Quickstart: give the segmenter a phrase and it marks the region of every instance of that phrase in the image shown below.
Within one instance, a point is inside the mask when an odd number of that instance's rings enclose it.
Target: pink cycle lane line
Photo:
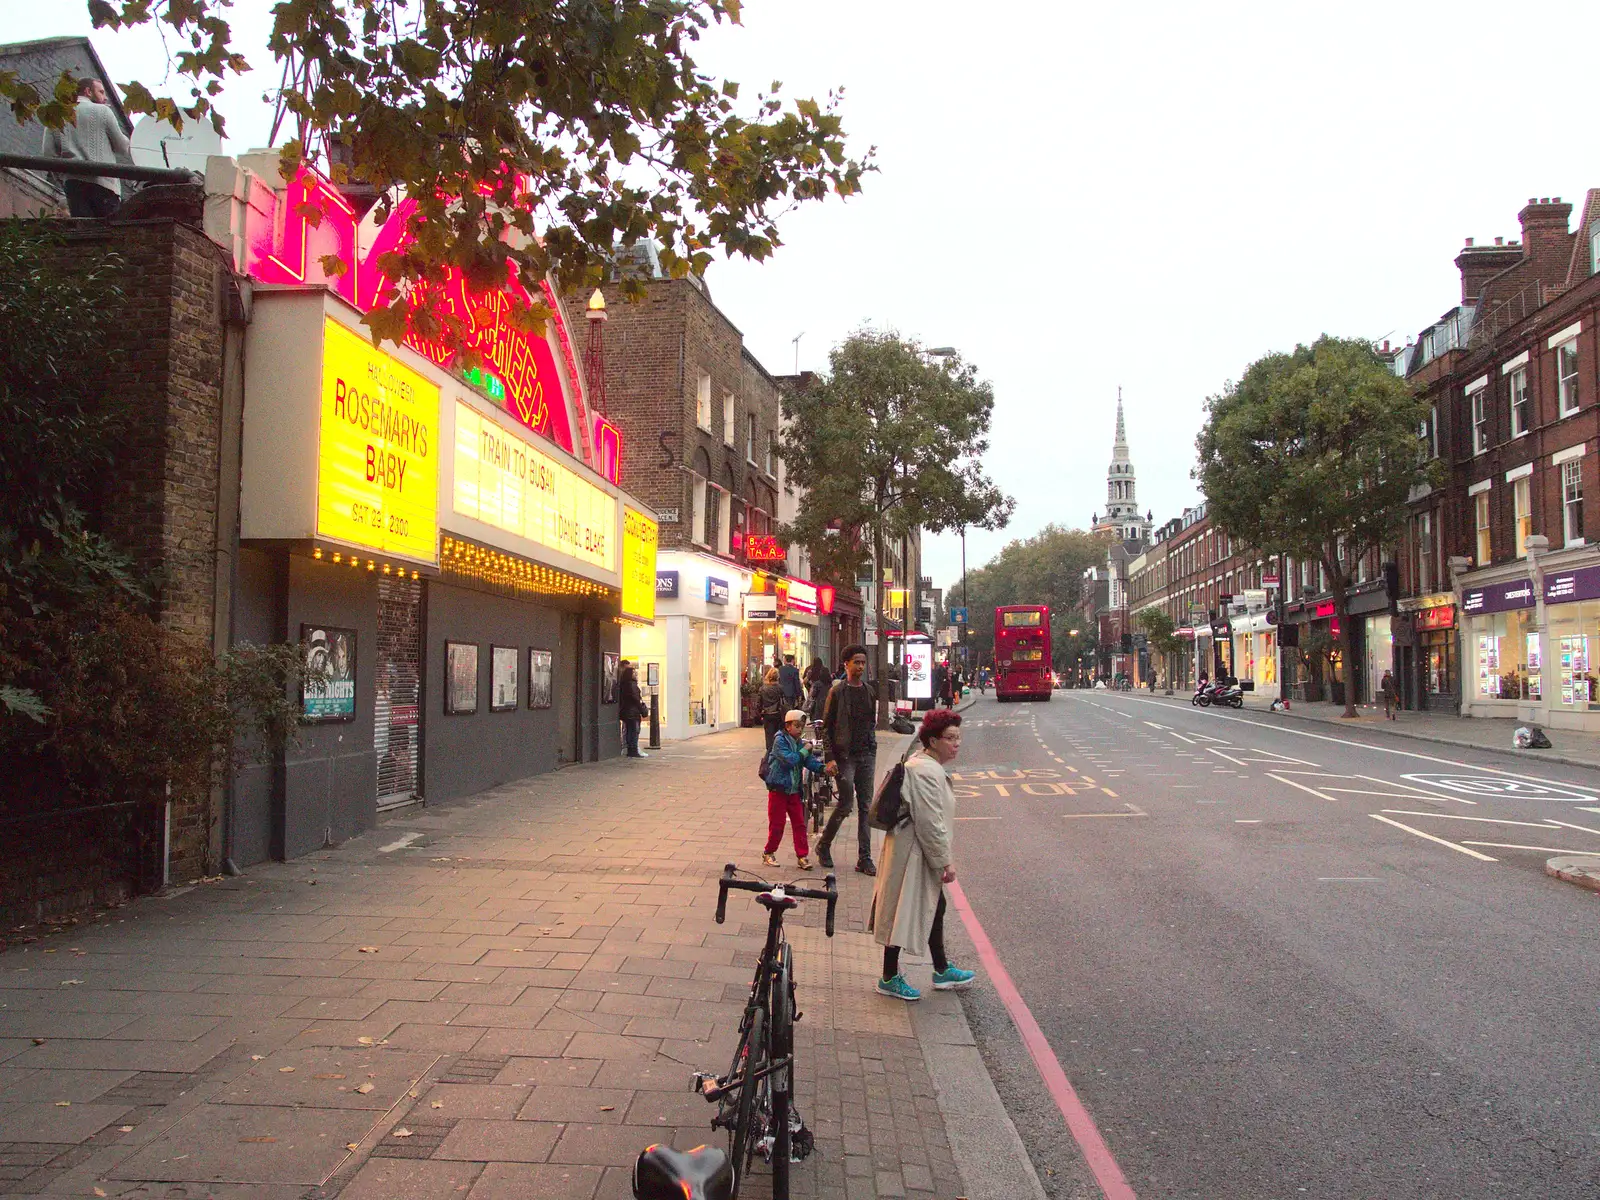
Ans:
[[[958,883],[947,884],[947,892],[968,933],[982,963],[1020,1035],[1046,1087],[1063,1116],[1106,1200],[1137,1200],[1134,1193],[1093,1120],[1071,1084],[1037,1022],[1016,987]]]

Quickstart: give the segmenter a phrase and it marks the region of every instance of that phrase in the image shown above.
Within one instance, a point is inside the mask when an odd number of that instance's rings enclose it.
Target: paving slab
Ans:
[[[351,1155],[348,1144],[361,1142],[374,1123],[374,1114],[323,1108],[272,1107],[249,1105],[207,1104],[196,1109],[111,1173],[113,1178],[186,1182],[214,1182],[317,1185],[330,1177]]]
[[[121,1104],[75,1104],[65,1101],[50,1102],[9,1103],[0,1108],[0,1143],[80,1143],[87,1140],[127,1112],[129,1106]]]
[[[439,1054],[377,1048],[335,1049],[313,1048],[282,1050],[267,1056],[212,1094],[217,1103],[384,1111],[396,1105],[439,1059]]]

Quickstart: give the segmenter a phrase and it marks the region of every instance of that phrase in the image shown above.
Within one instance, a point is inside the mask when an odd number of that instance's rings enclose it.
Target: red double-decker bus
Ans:
[[[1033,698],[1051,699],[1053,687],[1051,664],[1051,637],[1049,608],[1042,605],[1015,605],[996,608],[994,646],[996,691],[999,701]]]

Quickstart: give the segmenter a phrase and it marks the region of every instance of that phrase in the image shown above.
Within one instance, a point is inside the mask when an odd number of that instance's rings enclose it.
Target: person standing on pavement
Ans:
[[[101,82],[97,77],[79,80],[73,124],[44,132],[42,156],[87,162],[132,164],[130,142]],[[114,214],[121,202],[121,183],[116,177],[65,176],[62,181],[71,217],[106,218]]]
[[[866,646],[852,643],[842,651],[846,677],[832,684],[825,701],[823,716],[823,740],[825,760],[836,767],[839,799],[817,845],[818,861],[826,868],[834,867],[830,849],[844,819],[854,809],[857,814],[858,836],[857,872],[872,876],[878,873],[871,857],[871,831],[867,813],[873,793],[876,761],[876,696],[864,678],[867,660]]]
[[[1386,720],[1396,720],[1395,711],[1398,707],[1395,684],[1390,670],[1385,670],[1380,682],[1380,690],[1382,694]]]
[[[762,857],[763,865],[778,866],[776,851],[781,843],[786,820],[790,825],[799,869],[808,871],[814,869],[809,854],[805,812],[801,796],[804,770],[809,769],[815,773],[833,773],[836,768],[831,764],[826,764],[804,745],[802,736],[807,714],[799,708],[786,712],[783,729],[778,733],[769,751],[767,772],[769,835]]]
[[[776,666],[767,668],[763,685],[758,694],[759,714],[763,723],[765,734],[766,750],[770,754],[775,737],[783,725],[784,715],[788,707],[779,680],[779,670]]]
[[[931,955],[934,969],[933,986],[937,991],[968,987],[976,973],[954,966],[945,953],[943,929],[947,906],[943,885],[954,882],[953,841],[956,800],[946,768],[959,752],[961,715],[949,710],[927,711],[916,735],[922,745],[906,760],[903,789],[906,821],[886,836],[869,925],[876,941],[884,947],[882,973],[876,991],[908,1001],[920,1000],[921,992],[906,980],[900,969],[899,952]]]
[[[811,720],[820,720],[826,694],[831,681],[831,677],[820,656],[816,656],[803,677],[807,692],[806,706]]]
[[[647,711],[643,702],[635,668],[629,660],[623,660],[620,665],[618,680],[618,714],[623,726],[625,750],[626,757],[643,758],[649,756],[639,750],[639,738],[641,722]]]
[[[803,694],[801,675],[795,663],[795,655],[786,655],[783,665],[779,669],[779,682],[784,694],[788,709],[795,709],[800,705]]]

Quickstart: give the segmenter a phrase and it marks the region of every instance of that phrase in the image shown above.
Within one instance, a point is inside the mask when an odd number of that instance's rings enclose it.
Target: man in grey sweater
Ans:
[[[87,78],[79,82],[74,124],[45,132],[43,150],[45,156],[99,163],[132,163],[129,141],[99,79]],[[71,217],[110,217],[121,203],[120,183],[116,177],[66,176],[63,181]]]

